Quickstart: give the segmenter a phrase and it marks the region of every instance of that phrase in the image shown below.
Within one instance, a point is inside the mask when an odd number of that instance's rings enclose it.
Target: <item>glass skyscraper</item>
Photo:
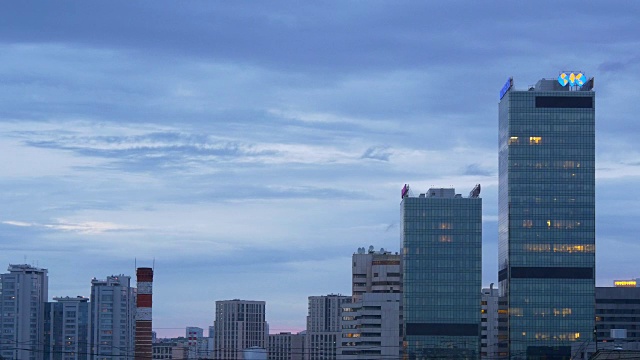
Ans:
[[[571,84],[560,84],[567,76],[563,73],[558,81],[544,79],[526,90],[518,91],[512,89],[511,78],[502,90],[499,111],[499,280],[500,297],[499,354],[514,359],[571,359],[571,344],[582,343],[586,346],[593,338],[594,325],[595,253],[595,181],[594,152],[595,94],[592,90],[593,79],[583,82],[584,77],[571,75]]]
[[[452,189],[431,189],[418,197],[410,196],[406,186],[402,193],[401,212],[401,237],[403,280],[403,331],[404,335],[403,358],[407,360],[438,359],[479,359],[480,355],[481,289],[482,199],[478,197],[479,189],[478,185],[468,198],[464,198]]]

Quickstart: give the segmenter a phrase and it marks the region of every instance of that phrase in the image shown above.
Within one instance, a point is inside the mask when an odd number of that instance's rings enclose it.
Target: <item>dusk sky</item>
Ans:
[[[640,277],[640,190],[640,96],[640,2],[622,1],[591,2],[363,1],[281,2],[145,1],[17,1],[4,3],[0,16],[0,272],[10,264],[27,263],[49,269],[49,296],[89,296],[91,278],[122,274],[135,277],[135,266],[155,266],[154,325],[159,337],[184,334],[184,327],[213,325],[215,301],[229,299],[265,300],[271,332],[304,330],[309,296],[333,293],[350,294],[351,256],[360,246],[399,251],[399,192],[406,182],[416,195],[432,187],[453,187],[465,197],[478,182],[483,186],[483,286],[497,281],[498,93],[510,75],[517,89],[524,89],[543,78],[556,78],[561,71],[579,70],[596,80],[596,142],[597,286],[610,286],[613,280]]]

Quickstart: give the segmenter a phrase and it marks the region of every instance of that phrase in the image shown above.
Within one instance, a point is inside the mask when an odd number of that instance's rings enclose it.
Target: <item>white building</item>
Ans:
[[[0,339],[0,358],[10,359],[35,360],[42,358],[44,347],[44,311],[45,303],[48,299],[48,282],[47,269],[39,268],[24,264],[8,266],[9,273],[0,274],[0,328],[2,332]]]
[[[378,252],[374,251],[373,245],[367,250],[363,247],[358,249],[357,253],[354,253],[352,257],[352,286],[353,300],[358,301],[363,293],[402,293],[402,271],[400,262],[401,258],[398,253],[392,253],[383,249]]]
[[[44,339],[45,343],[44,356],[44,360],[56,360],[60,359],[69,360],[87,360],[89,356],[88,336],[89,332],[89,298],[79,296],[75,297],[54,297],[55,302],[49,302],[45,303],[45,310]]]
[[[342,307],[346,304],[351,302],[351,297],[333,294],[323,296],[309,296],[309,302],[305,343],[305,360],[335,360],[337,353],[337,345],[341,338],[341,325]]]
[[[214,354],[214,359],[219,359],[230,360],[232,359],[243,360],[243,350],[253,347],[258,347],[266,350],[267,340],[267,324],[265,318],[265,301],[253,301],[234,299],[235,300],[216,301],[216,309],[214,325],[215,329]]]
[[[481,317],[481,358],[486,359],[495,359],[499,357],[498,340],[498,312],[499,290],[491,284],[491,288],[482,288]]]
[[[106,360],[111,359],[130,360],[134,359],[135,320],[136,304],[136,289],[130,286],[131,277],[123,275],[110,276],[105,280],[92,279],[90,307],[90,328],[89,337],[91,360]]]
[[[402,342],[400,331],[400,311],[401,293],[363,293],[357,302],[343,305],[342,314],[342,331],[337,358],[342,360],[399,359]]]
[[[278,334],[269,334],[268,339],[268,345],[267,349],[268,353],[268,360],[303,360],[304,356],[304,333],[293,334],[290,332],[281,332]]]
[[[188,355],[188,347],[177,343],[167,342],[161,342],[157,343],[152,343],[152,360],[177,360],[196,359],[198,358],[193,358]]]

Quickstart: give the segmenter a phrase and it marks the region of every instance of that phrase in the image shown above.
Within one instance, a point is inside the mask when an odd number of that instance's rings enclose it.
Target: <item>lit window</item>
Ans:
[[[452,237],[449,235],[441,235],[439,239],[439,241],[444,243],[448,243],[452,242]]]
[[[533,225],[533,221],[531,220],[523,220],[523,227],[527,228],[531,228]]]
[[[518,144],[518,138],[517,136],[514,136],[510,137],[508,144],[510,145],[514,144]]]
[[[542,138],[537,136],[535,136],[530,137],[530,144],[533,145],[537,145],[542,143]]]
[[[441,223],[440,225],[440,229],[451,229],[452,227],[450,223]]]

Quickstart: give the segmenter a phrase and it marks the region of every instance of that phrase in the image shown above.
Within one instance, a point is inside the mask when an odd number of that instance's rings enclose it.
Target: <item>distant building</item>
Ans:
[[[188,355],[189,359],[209,358],[210,354],[208,347],[208,338],[204,337],[204,329],[197,327],[186,327],[186,335],[188,350],[189,354]]]
[[[0,274],[0,328],[2,332],[0,339],[0,358],[27,360],[41,360],[44,349],[44,323],[45,303],[48,299],[48,282],[47,269],[38,268],[25,264],[20,265],[9,265],[8,269],[9,273]]]
[[[404,355],[409,358],[428,359],[454,358],[459,359],[480,359],[480,352],[482,224],[482,199],[478,197],[480,189],[478,184],[466,198],[456,193],[454,188],[432,188],[417,197],[411,195],[406,185],[402,193],[401,212],[401,231],[403,282]]]
[[[267,342],[267,325],[265,317],[265,301],[253,301],[234,299],[235,300],[216,301],[216,309],[214,325],[215,329],[214,358],[221,360],[243,360],[243,350],[253,347],[258,347],[266,350]]]
[[[160,343],[154,343],[152,346],[152,360],[166,360],[164,359],[178,360],[197,359],[188,356],[188,347],[181,344],[169,342],[162,342]]]
[[[307,321],[307,327],[305,341],[305,360],[335,360],[337,353],[337,345],[341,338],[341,323],[342,309],[343,305],[351,302],[351,297],[333,294],[322,296],[312,296],[308,297],[309,303]]]
[[[482,289],[481,316],[481,359],[496,359],[499,357],[498,340],[498,318],[499,310],[498,306],[499,296],[499,289],[491,287]]]
[[[99,280],[94,278],[91,282],[90,313],[90,326],[89,339],[91,360],[107,360],[111,359],[128,360],[134,360],[135,319],[136,307],[136,289],[131,286],[131,276],[119,275],[110,276],[105,280]]]
[[[596,338],[598,342],[640,342],[640,287],[596,287],[595,291],[596,299],[595,319],[596,329]]]
[[[89,359],[89,348],[88,344],[89,324],[89,298],[79,296],[75,297],[53,297],[54,302],[49,302],[45,303],[45,310],[44,317],[45,321],[44,330],[45,335],[44,340],[45,344],[44,353],[44,360],[85,360]]]
[[[376,253],[372,246],[367,250],[360,248],[352,257],[352,293],[353,301],[358,301],[363,293],[401,293],[402,289],[401,268],[400,263],[401,259],[398,253],[392,253],[383,249]]]
[[[269,334],[268,339],[268,345],[267,349],[268,353],[268,360],[303,360],[304,356],[304,339],[305,335],[301,333],[293,334],[290,332],[281,332],[278,334]]]

